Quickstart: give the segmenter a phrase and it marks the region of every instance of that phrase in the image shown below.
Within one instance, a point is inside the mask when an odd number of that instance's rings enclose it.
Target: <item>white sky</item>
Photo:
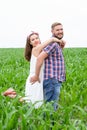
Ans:
[[[27,36],[32,30],[35,31],[39,32],[40,36],[40,38],[42,42],[48,39],[51,35],[51,28],[50,28],[52,23],[57,21],[62,23],[64,28],[64,39],[66,42],[66,47],[87,47],[87,1],[86,3],[87,0],[0,0],[0,48],[7,47],[25,47],[26,39]]]

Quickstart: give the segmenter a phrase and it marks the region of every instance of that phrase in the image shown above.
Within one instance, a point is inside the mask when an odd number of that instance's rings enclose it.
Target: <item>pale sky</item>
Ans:
[[[0,0],[0,48],[7,47],[25,47],[26,39],[27,35],[32,31],[34,31],[39,32],[41,41],[43,42],[51,37],[51,24],[55,22],[60,22],[63,24],[64,32],[64,38],[63,38],[66,42],[66,47],[87,47],[87,1],[86,3],[87,0]]]

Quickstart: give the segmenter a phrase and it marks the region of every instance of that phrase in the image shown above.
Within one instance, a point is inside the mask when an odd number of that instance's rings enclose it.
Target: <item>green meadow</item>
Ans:
[[[29,62],[26,61],[24,57],[24,48],[0,48],[0,130],[87,130],[87,48],[64,48],[63,53],[65,58],[66,72],[66,82],[63,83],[61,90],[59,102],[58,101],[59,107],[58,109],[55,113],[51,104],[52,103],[43,104],[40,108],[36,109],[33,107],[35,106],[30,103],[20,102],[19,99],[20,96],[24,96],[25,85],[27,77],[29,73]],[[3,96],[3,92],[10,87],[14,89],[17,93],[17,97],[13,99],[8,97]],[[54,125],[51,123],[54,122]],[[44,115],[45,112],[45,117]]]

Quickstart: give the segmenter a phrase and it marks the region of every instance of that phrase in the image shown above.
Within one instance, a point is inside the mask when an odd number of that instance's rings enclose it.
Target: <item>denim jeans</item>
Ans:
[[[62,82],[59,82],[57,79],[53,78],[49,78],[51,79],[44,80],[43,85],[44,99],[46,102],[54,101],[53,106],[54,106],[54,110],[56,110],[58,107],[58,101],[60,93],[60,89],[62,84]]]

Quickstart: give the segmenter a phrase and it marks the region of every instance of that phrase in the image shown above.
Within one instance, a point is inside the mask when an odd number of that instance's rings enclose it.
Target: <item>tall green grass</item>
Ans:
[[[43,104],[40,108],[36,109],[35,110],[34,105],[30,104],[24,103],[19,102],[19,95],[24,96],[25,85],[26,79],[29,73],[29,64],[24,58],[24,49],[22,48],[14,48],[2,49],[1,47],[0,52],[0,94],[1,92],[0,99],[0,130],[49,130],[49,128],[52,128],[52,130],[87,130],[87,48],[65,48],[63,52],[64,53],[66,69],[66,82],[63,83],[61,90],[59,102],[59,107],[57,111],[55,113],[52,106],[51,103],[45,104]],[[4,97],[2,94],[8,87],[11,87],[15,89],[18,95],[15,99],[12,99],[8,97]],[[54,125],[51,124],[54,119]],[[44,115],[45,112],[45,117]]]

